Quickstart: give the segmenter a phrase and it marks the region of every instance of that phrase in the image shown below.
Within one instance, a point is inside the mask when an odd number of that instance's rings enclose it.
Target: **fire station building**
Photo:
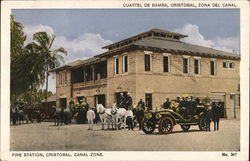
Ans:
[[[86,60],[78,60],[67,64],[51,71],[56,73],[56,101],[57,107],[66,107],[70,100],[76,101],[86,97],[90,106],[94,106],[98,103],[102,103],[107,107],[111,107],[115,102],[119,101],[120,92],[129,92],[133,100],[134,107],[141,97],[146,102],[146,106],[151,109],[160,108],[166,98],[174,99],[178,96],[186,95],[203,98],[207,98],[218,101],[223,102],[224,106],[224,117],[231,118],[240,117],[240,78],[239,74],[240,60],[240,55],[182,42],[181,39],[187,37],[187,35],[176,33],[158,29],[153,29],[148,31],[120,41],[104,47],[107,51]]]

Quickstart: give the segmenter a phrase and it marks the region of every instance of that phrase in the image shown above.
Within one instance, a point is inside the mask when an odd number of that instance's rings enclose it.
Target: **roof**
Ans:
[[[106,56],[119,53],[120,52],[124,52],[130,49],[133,49],[134,47],[146,50],[160,50],[166,52],[180,54],[195,55],[211,57],[223,57],[231,59],[240,59],[240,55],[214,49],[197,45],[195,45],[187,43],[177,40],[173,39],[169,39],[165,37],[163,38],[160,36],[150,36],[147,34],[152,33],[161,33],[169,35],[175,35],[181,38],[187,37],[187,35],[185,35],[155,28],[146,32],[133,36],[104,47],[102,48],[108,48],[112,46],[115,47],[115,48],[106,52],[97,55],[91,58],[84,60],[80,59],[64,65],[60,67],[50,70],[50,72],[54,72],[65,69],[66,68],[71,68],[78,67],[84,65],[93,64],[93,63],[102,61]],[[116,45],[121,45],[117,48]]]
[[[53,69],[48,72],[55,72],[59,70],[62,70],[66,68],[74,67],[84,65],[95,62],[96,61],[101,59],[97,57],[91,57],[93,58],[85,59],[86,60],[79,59],[72,62],[66,64],[60,67],[56,68]]]
[[[166,36],[162,37],[159,34],[158,37],[161,37],[163,39],[170,39],[166,37],[168,36],[166,35],[177,36],[178,36],[178,39],[174,39],[179,41],[180,38],[188,37],[188,35],[180,34],[181,33],[171,32],[169,31],[156,28],[150,30],[136,35],[122,40],[109,45],[103,47],[103,48],[108,49],[108,48],[126,44],[131,43],[135,41],[137,41],[141,39],[142,38],[150,37],[154,35],[152,34],[155,33],[164,34]],[[173,40],[172,37],[171,39]]]
[[[156,48],[168,50],[180,51],[190,53],[196,54],[203,56],[207,55],[214,56],[222,56],[227,57],[240,58],[240,55],[214,49],[206,47],[195,45],[179,41],[174,41],[162,40],[151,38],[147,38],[149,39],[143,39],[139,41],[133,43],[133,45],[140,46]]]
[[[131,44],[115,50],[108,51],[96,56],[102,57],[120,52],[125,52],[130,49],[137,48],[147,50],[153,50],[151,51],[159,50],[163,52],[166,52],[178,54],[195,55],[211,57],[223,57],[231,59],[240,59],[240,55],[227,52],[206,47],[191,44],[179,41],[165,40],[159,39],[152,37],[144,39],[131,43]]]

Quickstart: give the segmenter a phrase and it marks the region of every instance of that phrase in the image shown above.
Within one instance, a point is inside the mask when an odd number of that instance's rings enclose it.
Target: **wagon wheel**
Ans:
[[[205,131],[206,129],[206,121],[204,115],[202,115],[199,120],[198,123],[199,128],[201,131]]]
[[[181,125],[182,130],[186,132],[189,130],[190,126],[191,125]]]
[[[165,117],[161,119],[159,123],[159,132],[164,134],[168,134],[172,132],[174,125],[173,121],[171,117]]]
[[[154,132],[155,128],[155,124],[152,120],[144,119],[142,121],[142,131],[147,134],[150,134]]]

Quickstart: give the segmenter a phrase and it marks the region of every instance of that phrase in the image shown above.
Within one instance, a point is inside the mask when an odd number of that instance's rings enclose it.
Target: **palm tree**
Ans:
[[[48,71],[54,68],[59,66],[61,62],[64,62],[63,56],[59,54],[67,55],[67,51],[62,47],[59,48],[54,50],[53,51],[52,46],[56,36],[54,35],[50,36],[45,32],[38,32],[33,35],[33,40],[36,42],[33,42],[27,45],[26,47],[33,50],[34,52],[34,49],[37,56],[37,58],[35,59],[37,67],[38,66],[40,66],[40,72],[42,71],[43,72],[43,76],[45,76],[46,80],[46,89],[45,96],[46,112],[46,116],[47,114],[47,107],[48,79],[49,74]],[[34,69],[34,71],[39,71]]]
[[[26,77],[26,75],[24,75],[20,76],[21,71],[23,66],[20,65],[21,58],[23,54],[23,46],[26,39],[26,36],[23,31],[24,26],[20,23],[15,21],[15,19],[13,15],[11,15],[10,28],[11,43],[10,44],[10,57],[11,63],[10,84],[11,100],[11,104],[13,104],[17,96],[28,88],[25,83],[26,83],[22,78]]]

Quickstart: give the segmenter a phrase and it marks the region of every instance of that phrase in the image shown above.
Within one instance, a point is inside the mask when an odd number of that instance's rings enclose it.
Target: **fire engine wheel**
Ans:
[[[199,120],[198,124],[199,128],[201,131],[205,131],[206,129],[206,121],[204,115],[202,115]]]
[[[182,130],[185,132],[186,132],[190,129],[190,125],[181,125]]]
[[[147,119],[143,119],[142,122],[142,131],[147,134],[150,134],[154,132],[155,128],[155,123],[152,121]]]
[[[172,132],[174,125],[173,121],[171,117],[165,117],[161,119],[159,123],[159,132],[163,134],[168,134]]]

